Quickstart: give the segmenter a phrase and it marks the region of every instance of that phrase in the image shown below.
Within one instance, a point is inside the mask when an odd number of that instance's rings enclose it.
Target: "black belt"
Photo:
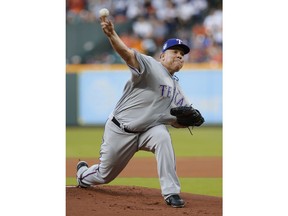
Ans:
[[[121,126],[117,119],[114,117],[112,118],[112,122],[120,128],[121,128]],[[127,130],[129,129],[124,128],[124,131],[128,133],[141,133],[139,132],[133,131]]]

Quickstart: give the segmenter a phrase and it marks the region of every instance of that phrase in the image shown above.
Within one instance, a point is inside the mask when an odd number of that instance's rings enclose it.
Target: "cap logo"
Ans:
[[[182,40],[178,39],[175,40],[178,41],[178,44],[182,44],[183,43]]]
[[[167,43],[165,43],[163,47],[163,50],[165,50],[167,46]]]

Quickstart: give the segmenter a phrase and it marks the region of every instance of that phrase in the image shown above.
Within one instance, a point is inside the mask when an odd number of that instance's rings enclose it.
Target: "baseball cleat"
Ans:
[[[86,167],[88,168],[88,164],[84,161],[79,161],[77,165],[77,172],[78,172],[80,168],[85,166]]]
[[[78,183],[78,187],[85,188],[89,187],[91,185],[85,184],[87,183],[82,182],[83,177],[83,173],[88,169],[88,164],[84,161],[79,161],[77,165],[77,172],[76,179]],[[78,173],[79,171],[79,175]]]
[[[183,201],[178,194],[173,194],[175,195],[172,195],[165,199],[167,205],[169,205],[175,208],[180,208],[184,207],[185,201],[184,203],[184,199]]]

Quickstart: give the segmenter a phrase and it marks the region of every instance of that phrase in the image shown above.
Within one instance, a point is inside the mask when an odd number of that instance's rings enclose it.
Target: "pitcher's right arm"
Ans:
[[[133,50],[127,47],[124,43],[120,38],[116,32],[114,28],[114,24],[109,20],[108,21],[106,17],[100,17],[102,29],[108,38],[113,48],[122,58],[127,64],[128,65],[139,70],[139,65],[138,61],[137,61]]]

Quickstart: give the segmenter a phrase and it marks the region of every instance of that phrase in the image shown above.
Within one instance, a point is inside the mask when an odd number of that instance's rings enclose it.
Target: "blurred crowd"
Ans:
[[[163,43],[169,38],[174,37],[180,38],[191,47],[191,51],[189,55],[185,56],[187,61],[193,63],[204,63],[202,62],[222,64],[222,0],[67,0],[66,5],[66,22],[71,24],[85,22],[99,22],[99,10],[103,8],[108,8],[115,24],[127,22],[131,22],[131,31],[118,33],[126,45],[141,52],[158,58],[160,54]],[[102,56],[99,62],[111,63],[115,63],[115,58],[113,53],[107,53],[106,56]],[[90,59],[88,63],[96,63]]]

